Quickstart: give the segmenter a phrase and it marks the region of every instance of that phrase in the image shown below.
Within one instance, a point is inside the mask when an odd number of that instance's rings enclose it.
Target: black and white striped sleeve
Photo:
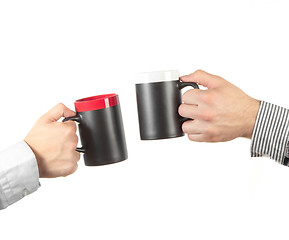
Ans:
[[[254,129],[252,137],[251,148],[251,157],[269,157],[279,163],[284,165],[289,166],[288,138],[289,128],[289,110],[279,106],[266,102],[262,101],[260,107]]]

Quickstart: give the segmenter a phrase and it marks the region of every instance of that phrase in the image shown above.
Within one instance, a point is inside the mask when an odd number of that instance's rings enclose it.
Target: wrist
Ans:
[[[256,121],[260,106],[261,102],[262,101],[257,100],[252,98],[250,102],[249,103],[244,115],[245,119],[244,120],[243,130],[243,134],[241,134],[241,138],[242,137],[250,139],[253,137],[252,136]]]
[[[36,160],[37,165],[39,174],[39,177],[41,177],[41,166],[39,158],[40,158],[38,153],[32,145],[27,137],[24,139],[25,144],[26,143],[33,153]]]

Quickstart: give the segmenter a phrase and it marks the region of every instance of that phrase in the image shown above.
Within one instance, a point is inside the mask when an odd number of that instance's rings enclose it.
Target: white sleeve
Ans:
[[[25,196],[37,190],[40,186],[39,181],[39,175],[37,163],[36,159],[32,151],[25,141],[21,141],[5,150],[0,152],[0,209],[3,209],[21,199]]]

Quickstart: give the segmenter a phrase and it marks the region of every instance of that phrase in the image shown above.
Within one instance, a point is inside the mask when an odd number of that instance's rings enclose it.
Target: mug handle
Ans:
[[[180,83],[179,81],[178,86],[179,90],[180,90],[186,87],[190,86],[194,88],[195,89],[199,89],[199,85],[198,87],[197,83],[193,82],[182,82],[180,79]],[[186,118],[182,117],[181,120],[182,123],[186,122],[184,121],[193,120],[190,118]]]
[[[80,123],[81,117],[78,115],[70,117],[68,117],[65,118],[61,121],[63,122],[70,121],[74,121]],[[81,153],[85,153],[85,150],[83,146],[82,147],[78,147],[77,146],[76,151]]]

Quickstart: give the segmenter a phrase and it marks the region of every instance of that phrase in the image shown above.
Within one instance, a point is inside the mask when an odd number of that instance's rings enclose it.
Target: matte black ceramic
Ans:
[[[138,112],[140,133],[141,140],[147,140],[162,139],[178,137],[185,135],[182,130],[182,123],[187,120],[181,117],[178,113],[178,108],[182,102],[181,97],[181,89],[187,86],[190,86],[194,88],[198,88],[198,85],[195,83],[181,82],[180,80],[169,81],[146,83],[142,83],[136,84],[136,92]]]
[[[102,109],[82,112],[77,112],[77,116],[65,118],[64,121],[72,120],[79,122],[79,130],[82,146],[81,148],[77,148],[76,150],[84,153],[84,157],[85,165],[90,166],[96,166],[103,165],[120,162],[128,158],[125,136],[124,132],[121,111],[119,104],[114,106]]]

